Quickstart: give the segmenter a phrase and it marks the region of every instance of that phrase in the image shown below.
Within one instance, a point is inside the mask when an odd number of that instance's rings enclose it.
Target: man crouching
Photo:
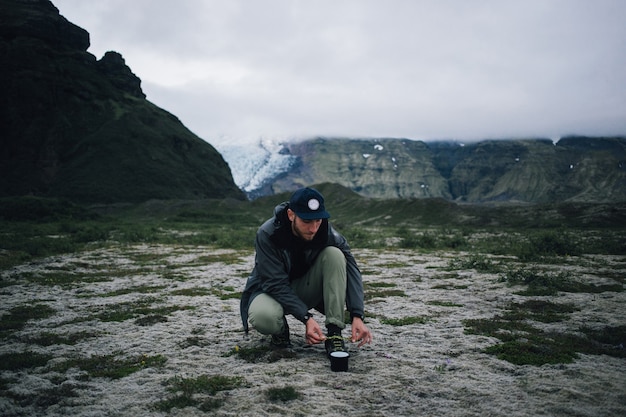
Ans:
[[[330,215],[325,208],[323,196],[314,188],[302,188],[293,193],[289,201],[278,205],[274,211],[274,217],[266,221],[258,230],[255,242],[255,266],[243,292],[240,305],[244,330],[248,333],[248,321],[259,333],[271,335],[271,342],[274,347],[281,348],[291,347],[289,328],[284,315],[290,314],[306,325],[305,340],[309,345],[324,342],[327,354],[338,351],[345,351],[344,341],[341,333],[344,328],[344,305],[351,314],[351,342],[359,342],[359,348],[372,340],[371,332],[364,323],[364,303],[362,277],[345,238],[327,222]],[[313,308],[325,315],[326,335],[310,311]]]

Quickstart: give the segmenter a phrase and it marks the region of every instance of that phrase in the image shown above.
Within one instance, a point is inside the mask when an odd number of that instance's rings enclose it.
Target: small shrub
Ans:
[[[32,352],[23,352],[19,353],[11,353],[0,355],[0,369],[5,370],[14,371],[27,368],[32,368],[46,365],[49,360],[53,357],[50,355],[40,354]]]
[[[437,247],[437,238],[433,234],[429,233],[425,233],[421,235],[407,235],[403,237],[401,241],[399,246],[402,248],[411,249],[419,248],[428,249],[433,249]]]
[[[393,283],[385,282],[370,282],[365,284],[365,286],[369,288],[392,288],[397,287],[397,284]]]
[[[197,336],[190,336],[185,339],[185,340],[178,342],[179,346],[184,349],[192,346],[203,347],[209,346],[212,342],[205,338],[204,338]]]
[[[181,391],[184,395],[191,395],[197,393],[205,393],[211,395],[213,395],[220,391],[232,390],[242,385],[246,380],[242,377],[234,377],[218,375],[213,376],[201,375],[195,378],[185,378],[176,376],[169,381],[171,392],[177,392]]]
[[[608,326],[598,329],[593,329],[588,327],[584,327],[580,329],[585,335],[593,341],[593,348],[601,353],[602,353],[617,357],[626,357],[626,325],[620,326]]]
[[[167,381],[168,389],[174,396],[163,400],[154,405],[156,410],[169,412],[173,408],[198,407],[201,411],[208,412],[214,410],[222,406],[224,400],[219,398],[197,398],[197,396],[202,394],[212,396],[221,391],[231,390],[242,386],[245,382],[244,377],[231,377],[219,375],[214,376],[202,375],[195,378],[185,378],[177,376]]]
[[[626,351],[623,346],[626,341],[626,326],[610,327],[599,330],[593,330],[586,328],[580,329],[584,335],[543,331],[529,324],[529,320],[548,322],[556,320],[562,320],[564,315],[574,311],[573,306],[536,300],[518,304],[511,304],[509,312],[502,316],[497,316],[491,319],[472,319],[463,321],[466,334],[479,334],[500,339],[501,343],[486,348],[484,352],[495,355],[503,360],[519,365],[531,365],[540,366],[545,364],[569,363],[578,357],[578,353],[593,354],[604,354],[616,357],[626,357]]]
[[[69,201],[61,199],[33,197],[22,197],[0,198],[0,219],[15,222],[46,222],[67,219],[92,219],[97,218],[96,214]]]
[[[579,256],[582,252],[578,239],[571,234],[564,231],[557,231],[549,230],[534,236],[530,236],[527,242],[518,246],[516,254],[521,261],[529,261],[536,260],[548,257],[563,256]]]
[[[151,316],[151,317],[140,319],[138,324],[153,324],[157,322],[162,322],[167,321],[166,316],[176,311],[192,310],[196,307],[190,306],[173,306],[151,307],[151,303],[157,301],[155,298],[148,297],[135,302],[124,302],[107,306],[105,311],[98,313],[92,317],[88,317],[88,319],[98,319],[104,322],[120,322],[136,318],[139,316]]]
[[[442,230],[438,232],[430,231],[419,233],[414,233],[407,229],[399,229],[396,233],[400,239],[399,246],[406,249],[415,249],[420,248],[428,250],[439,249],[460,249],[467,246],[468,244],[467,238],[461,233],[448,230]]]
[[[159,323],[163,323],[168,321],[168,317],[158,314],[150,314],[143,317],[141,317],[135,320],[135,324],[139,325],[140,326],[150,326]]]
[[[448,268],[449,270],[468,269],[473,269],[478,272],[493,273],[497,273],[501,271],[501,266],[494,262],[484,255],[478,254],[471,254],[466,258],[462,258],[453,260],[449,262]]]
[[[86,243],[102,241],[106,241],[109,236],[109,229],[105,226],[97,224],[90,224],[86,225],[75,232],[71,237],[72,240],[77,243]]]
[[[114,355],[97,355],[87,358],[80,358],[69,360],[57,366],[56,370],[64,372],[73,367],[77,367],[88,373],[92,377],[102,377],[114,379],[120,379],[144,368],[151,367],[159,367],[163,366],[167,359],[160,355],[153,356],[143,355],[134,358],[124,359],[119,359]]]
[[[157,226],[153,225],[137,224],[123,224],[114,232],[110,233],[112,238],[121,243],[129,244],[134,243],[155,243],[160,241],[160,235],[162,234]]]
[[[393,283],[377,282],[371,283],[364,283],[364,297],[366,300],[370,300],[373,298],[383,298],[393,296],[397,296],[406,297],[406,293],[400,289],[394,289],[397,285]]]
[[[97,333],[83,331],[74,333],[66,335],[61,335],[50,332],[43,332],[36,336],[25,338],[23,340],[28,343],[37,344],[43,346],[48,346],[61,344],[66,345],[74,345],[80,341],[90,338],[97,337]]]
[[[194,407],[198,405],[198,401],[188,396],[184,395],[180,395],[172,397],[160,401],[155,404],[154,408],[159,411],[170,412],[173,408],[177,408],[181,409],[187,407]]]
[[[8,313],[3,315],[0,319],[0,335],[7,331],[14,331],[22,329],[29,320],[35,320],[47,318],[55,314],[56,311],[50,307],[44,304],[36,304],[34,305],[22,305],[11,309]]]
[[[275,402],[280,401],[285,402],[294,400],[299,398],[301,395],[294,387],[290,386],[286,386],[281,388],[273,387],[267,389],[265,393],[268,400]]]
[[[341,224],[335,224],[335,226],[339,228],[352,247],[376,249],[384,246],[379,234],[375,234],[364,228],[355,227]]]
[[[77,273],[66,271],[53,271],[31,276],[27,278],[32,282],[42,285],[51,286],[70,287],[91,282],[104,282],[111,281],[111,277],[106,273],[77,274]]]
[[[212,294],[212,292],[210,289],[202,287],[195,287],[191,288],[187,288],[183,289],[175,290],[170,293],[171,295],[188,296],[192,297],[199,296],[204,296]]]
[[[236,355],[247,362],[256,363],[267,357],[268,354],[271,350],[269,346],[265,346],[249,347],[251,348],[236,346],[229,352],[224,356]]]
[[[516,340],[520,335],[525,337],[537,331],[537,329],[531,325],[519,320],[507,320],[497,316],[490,319],[468,319],[463,321],[466,334],[478,334],[497,338],[503,341],[507,341]]]
[[[501,359],[517,365],[532,365],[539,366],[547,364],[572,363],[578,356],[575,351],[569,347],[554,343],[548,342],[544,343],[522,339],[515,341],[510,341],[492,346],[485,349],[485,353],[494,354]]]
[[[463,304],[453,303],[454,302],[435,300],[430,301],[426,302],[426,304],[444,307],[463,307]]]
[[[608,285],[602,285],[598,286],[590,284],[584,284],[570,278],[568,272],[552,273],[543,272],[535,268],[510,270],[501,277],[502,281],[507,282],[512,285],[518,285],[523,284],[528,286],[528,289],[520,293],[521,295],[536,296],[554,295],[560,291],[564,292],[577,293],[587,292],[592,293],[599,293],[607,291],[622,292],[624,287],[620,284]]]
[[[409,317],[397,318],[381,318],[380,321],[383,324],[395,326],[402,326],[416,324],[423,324],[428,321],[428,317],[418,316],[407,316]]]
[[[557,322],[565,319],[568,313],[572,313],[576,310],[572,304],[560,304],[542,300],[528,300],[521,303],[512,303],[510,306],[510,311],[505,314],[502,318],[509,320],[525,320],[529,319],[545,323]]]

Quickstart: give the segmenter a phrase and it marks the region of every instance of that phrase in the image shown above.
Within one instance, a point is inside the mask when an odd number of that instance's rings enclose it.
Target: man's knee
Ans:
[[[282,306],[271,297],[265,294],[259,294],[252,302],[248,311],[250,323],[254,329],[263,334],[279,334],[283,329],[283,316],[284,314]]]
[[[343,253],[339,248],[333,246],[329,246],[322,250],[320,255],[325,262],[338,263],[336,264],[345,266],[346,262],[345,257]]]
[[[249,319],[251,326],[260,333],[268,335],[271,334],[278,334],[282,332],[283,322],[283,317],[281,316],[277,317],[273,315],[262,312],[258,312],[255,314],[250,313]]]

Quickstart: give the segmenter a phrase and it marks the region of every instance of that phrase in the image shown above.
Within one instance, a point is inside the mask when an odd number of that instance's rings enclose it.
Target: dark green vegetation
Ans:
[[[68,360],[56,366],[55,371],[64,372],[71,368],[78,368],[87,373],[88,377],[101,377],[115,379],[122,378],[147,367],[160,367],[164,365],[167,360],[165,357],[158,355],[153,356],[141,355],[137,357],[125,358],[120,359],[120,352],[117,354],[92,356],[87,358],[78,358]]]
[[[219,153],[210,145],[189,131],[176,117],[146,100],[140,86],[141,80],[133,74],[119,53],[108,52],[99,60],[86,51],[90,43],[88,33],[59,15],[59,11],[49,1],[0,0],[0,127],[0,196],[30,195],[63,197],[82,202],[136,202],[156,198],[243,198],[243,194],[235,185],[229,168]]]
[[[71,368],[78,368],[85,372],[88,377],[102,377],[115,379],[122,378],[147,367],[157,367],[161,366],[166,362],[166,358],[158,355],[154,356],[142,355],[138,357],[120,359],[121,351],[116,354],[92,356],[91,357],[70,359],[53,366],[54,371],[65,372]],[[17,370],[45,366],[52,357],[52,356],[29,351],[5,354],[0,355],[0,369],[5,370]]]
[[[63,373],[72,368],[78,368],[82,373],[82,381],[87,381],[91,378],[106,378],[117,379],[125,377],[142,369],[153,367],[162,367],[166,361],[165,357],[157,355],[153,356],[143,355],[132,358],[123,358],[123,354],[118,351],[118,354],[93,356],[86,358],[77,358],[64,361],[51,367],[53,371]],[[1,381],[0,390],[4,398],[10,398],[24,407],[33,406],[41,410],[80,395],[77,391],[82,387],[74,383],[68,383],[67,379],[63,377],[52,378],[52,384],[38,391],[36,395],[29,393],[18,393],[7,390],[10,383],[15,381],[9,379]],[[20,372],[33,368],[50,366],[49,362],[54,356],[28,351],[17,353],[12,353],[0,355],[0,370],[6,370]]]
[[[39,257],[72,252],[109,244],[156,243],[176,243],[194,245],[205,244],[231,248],[250,248],[254,238],[254,232],[270,208],[256,211],[250,202],[230,200],[219,200],[151,202],[136,206],[81,206],[63,200],[27,197],[0,199],[0,269]],[[82,281],[82,277],[75,275],[73,271],[57,271],[44,277],[32,277],[55,285],[61,283],[71,286],[72,280]],[[92,275],[90,279],[107,279],[106,275],[100,276]]]
[[[626,204],[596,204],[566,203],[555,205],[521,206],[485,206],[459,205],[438,199],[388,200],[367,199],[342,187],[330,184],[318,185],[327,200],[333,223],[348,239],[353,247],[362,248],[396,247],[428,251],[445,249],[474,251],[516,256],[525,261],[532,261],[553,256],[576,255],[581,253],[626,254],[626,239],[621,231],[626,221]],[[251,201],[224,200],[152,201],[135,205],[84,206],[62,200],[29,197],[0,199],[0,269],[43,256],[71,252],[98,245],[144,243],[173,243],[193,245],[211,245],[224,248],[252,249],[256,230],[263,221],[271,216],[275,205],[290,198],[288,193]],[[71,285],[71,270],[67,273],[48,277],[53,280],[66,280]],[[475,237],[482,231],[498,233],[488,240]],[[473,262],[492,262],[475,256]],[[452,265],[456,268],[471,265]]]
[[[120,322],[132,319],[136,319],[136,323],[140,325],[149,325],[154,323],[167,321],[167,315],[175,311],[188,310],[194,308],[182,306],[153,307],[153,303],[158,300],[148,297],[136,302],[125,302],[108,306],[104,309],[100,309],[91,316],[83,317],[81,320],[87,321],[95,319],[105,322]]]
[[[392,283],[380,283],[374,282],[372,283],[365,283],[364,285],[365,297],[366,301],[370,302],[374,299],[379,298],[383,298],[393,296],[405,297],[406,295],[402,289],[398,288],[396,284]]]
[[[29,320],[43,319],[52,316],[55,312],[55,310],[44,304],[35,304],[33,305],[25,305],[16,307],[12,309],[7,313],[2,316],[2,320],[0,322],[0,336],[3,336],[5,333],[19,330],[24,327]]]
[[[218,375],[213,376],[201,375],[195,378],[191,378],[175,377],[167,382],[168,390],[171,394],[171,396],[159,402],[155,405],[155,409],[161,411],[171,411],[172,408],[196,407],[205,412],[219,408],[224,403],[224,398],[218,398],[214,396],[222,391],[229,391],[237,388],[243,385],[246,381],[241,377],[233,377]]]
[[[289,350],[277,349],[278,350],[271,349],[268,345],[247,347],[236,345],[233,349],[225,353],[225,356],[235,356],[249,363],[254,363],[275,362],[287,358],[294,358],[296,357],[295,353]]]
[[[534,266],[529,268],[511,269],[503,273],[502,280],[514,284],[524,284],[528,287],[518,294],[532,296],[547,296],[556,295],[559,291],[575,293],[577,292],[600,293],[607,291],[622,291],[623,285],[623,279],[614,284],[596,285],[583,283],[571,278],[567,272],[544,272]]]
[[[626,326],[608,327],[597,330],[582,327],[578,333],[571,333],[542,330],[531,322],[552,322],[564,320],[568,312],[568,307],[549,302],[542,303],[530,302],[522,304],[509,306],[511,312],[489,319],[473,319],[465,321],[467,334],[479,334],[494,337],[500,340],[498,344],[488,347],[484,352],[495,355],[499,358],[518,365],[535,365],[569,363],[575,360],[579,354],[606,355],[622,358],[626,358],[626,352],[622,346],[626,338]]]
[[[615,283],[609,284],[589,284],[570,272],[545,272],[536,266],[518,268],[506,268],[501,274],[501,280],[513,286],[524,288],[516,294],[530,297],[535,296],[553,296],[553,302],[542,299],[529,299],[520,303],[510,303],[504,307],[505,312],[488,319],[469,319],[464,321],[467,334],[478,334],[498,338],[500,342],[486,349],[485,352],[518,365],[535,365],[569,363],[573,361],[581,354],[605,355],[626,358],[626,351],[623,347],[626,341],[626,326],[604,326],[598,329],[582,326],[572,333],[560,330],[549,330],[540,324],[564,322],[578,309],[569,304],[558,302],[558,293],[587,293],[596,294],[625,291],[623,273],[610,271],[604,274]],[[563,256],[547,250],[544,255],[548,257]],[[495,267],[494,273],[503,270]]]
[[[396,318],[381,318],[380,321],[383,324],[394,326],[403,326],[415,324],[421,324],[425,323],[428,319],[424,317],[416,316],[408,316],[410,317]]]
[[[281,388],[275,387],[271,387],[266,390],[266,396],[268,400],[273,401],[280,401],[284,402],[294,400],[300,398],[301,394],[292,386],[286,386]]]
[[[51,355],[41,354],[29,351],[25,352],[4,354],[0,355],[0,369],[14,371],[24,369],[33,368],[41,366],[45,366],[52,357]]]

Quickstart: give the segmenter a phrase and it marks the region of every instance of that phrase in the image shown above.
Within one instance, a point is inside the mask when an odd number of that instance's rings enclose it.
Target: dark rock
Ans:
[[[120,89],[136,97],[142,98],[146,97],[141,88],[141,81],[130,69],[125,63],[125,61],[121,54],[111,51],[105,53],[102,59],[96,62],[98,67],[106,77],[110,79],[113,84]]]
[[[89,34],[60,15],[58,9],[47,0],[0,0],[0,127],[0,196],[33,195],[51,197],[62,197],[84,202],[133,202],[154,199],[182,198],[187,199],[235,197],[241,199],[244,195],[235,185],[229,168],[219,153],[209,144],[192,133],[174,116],[146,100],[140,86],[141,80],[134,75],[118,52],[109,52],[99,61],[86,51],[89,45]]]
[[[89,35],[87,31],[68,21],[60,15],[58,9],[48,0],[2,0],[2,12],[0,16],[0,37],[6,40],[21,38],[37,39],[56,49],[65,49],[85,51],[90,47]]]

